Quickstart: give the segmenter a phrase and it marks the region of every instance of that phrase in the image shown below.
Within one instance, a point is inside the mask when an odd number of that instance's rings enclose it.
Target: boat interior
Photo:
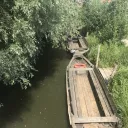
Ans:
[[[85,60],[81,59],[74,59],[70,64],[70,66],[68,72],[68,85],[69,91],[68,89],[70,104],[72,118],[71,119],[74,125],[75,125],[74,128],[116,128],[115,125],[115,123],[110,123],[112,122],[116,122],[117,120],[113,113],[113,110],[112,110],[103,88],[102,88],[101,84],[96,75],[93,69],[88,63],[88,62],[85,63]],[[74,68],[74,65],[80,63],[80,62],[86,64],[87,66],[83,68],[84,67],[78,68]]]
[[[84,38],[80,38],[76,39],[77,38],[70,40],[69,39],[68,44],[70,49],[74,49],[75,50],[80,49],[84,48],[82,49],[87,49],[87,42]]]

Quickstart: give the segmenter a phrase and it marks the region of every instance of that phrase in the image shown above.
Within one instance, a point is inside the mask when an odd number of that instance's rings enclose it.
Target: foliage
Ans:
[[[33,76],[32,71],[36,69],[34,69],[34,64],[36,63],[36,59],[40,53],[42,53],[45,46],[49,43],[55,47],[57,47],[62,40],[64,40],[65,36],[67,33],[71,34],[76,33],[77,29],[81,28],[82,23],[79,19],[80,8],[74,2],[63,0],[59,0],[55,1],[55,0],[50,1],[36,0],[14,0],[10,2],[9,0],[5,1],[6,0],[2,0],[0,3],[0,16],[2,17],[0,20],[0,43],[1,41],[0,50],[0,80],[1,80],[6,84],[15,85],[13,84],[19,83],[23,89],[30,85],[29,79]]]
[[[123,0],[111,0],[111,2],[102,2],[102,0],[91,0],[87,2],[86,2],[83,9],[84,17],[83,15],[83,20],[85,23],[85,27],[86,31],[90,32],[91,33],[93,32],[99,38],[101,42],[112,40],[120,40],[123,36],[128,34],[128,2],[127,0],[121,1]]]
[[[109,43],[103,42],[105,43],[101,44],[100,54],[100,58],[99,65],[102,67],[110,67],[114,65],[116,62],[119,66],[123,66],[122,65],[127,67],[128,59],[128,47],[126,47],[122,44],[120,43],[122,42],[116,42],[116,43],[112,41],[107,42]],[[89,57],[91,61],[96,62],[96,58],[98,50],[98,46],[99,42],[98,38],[97,38],[94,36],[88,36],[88,40],[90,49],[90,51],[88,55],[88,57]]]
[[[11,16],[12,13],[10,8],[11,8],[9,5],[9,4],[12,5],[12,2],[8,2],[8,4],[2,0],[0,2],[0,18],[1,16],[0,23],[0,49],[6,45],[7,45],[8,41],[11,43],[11,39],[8,38],[11,37],[12,27],[13,22],[12,21],[12,14]]]
[[[128,104],[128,69],[127,67],[123,67],[123,65],[119,70],[118,72],[114,78],[110,86],[111,88],[111,92],[115,102],[117,106],[118,114],[120,116],[120,120],[121,118],[123,123],[123,128],[124,128],[128,127],[128,106],[127,108]]]

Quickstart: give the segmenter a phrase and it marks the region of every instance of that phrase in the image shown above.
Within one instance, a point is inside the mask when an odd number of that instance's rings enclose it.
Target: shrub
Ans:
[[[99,66],[104,67],[111,67],[116,63],[120,66],[127,66],[128,60],[128,47],[126,47],[122,44],[120,43],[122,42],[116,42],[116,43],[112,41],[106,42],[108,43],[104,42],[102,45],[101,43],[100,56]],[[96,62],[96,60],[98,49],[98,44],[100,44],[98,38],[94,37],[96,36],[91,37],[93,36],[88,36],[89,48],[90,46],[90,51],[88,55],[88,59],[89,57],[92,62]]]
[[[21,0],[23,1],[18,0],[14,0],[10,2],[6,0],[1,0],[0,3],[0,17],[1,15],[0,24],[0,40],[1,44],[0,51],[0,81],[2,81],[7,85],[13,85],[17,83],[18,83],[23,87],[21,88],[26,88],[31,85],[29,81],[29,80],[33,75],[32,73],[34,69],[34,65],[39,54],[43,53],[43,50],[47,44],[51,44],[54,47],[56,47],[60,44],[58,43],[63,41],[67,33],[72,34],[76,32],[79,27],[81,27],[82,23],[79,17],[80,10],[81,10],[77,5],[77,4],[71,1],[61,0],[44,1],[42,0]]]

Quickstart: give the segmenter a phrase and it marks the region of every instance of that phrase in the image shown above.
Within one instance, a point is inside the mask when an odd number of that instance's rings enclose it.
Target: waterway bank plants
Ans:
[[[106,0],[90,0],[86,2],[83,8],[83,20],[85,23],[85,30],[89,33],[95,33],[96,37],[98,37],[101,43],[102,42],[106,42],[110,40],[114,40],[116,41],[121,39],[128,35],[128,31],[128,2],[127,0],[121,1],[123,0],[110,0],[109,2]]]
[[[33,77],[33,71],[35,71],[34,66],[38,57],[38,55],[43,53],[43,49],[45,49],[46,45],[48,45],[54,47],[58,47],[64,39],[66,34],[72,34],[76,32],[82,24],[79,18],[80,9],[77,5],[77,4],[71,1],[61,0],[44,1],[42,0],[21,0],[17,0],[9,1],[1,0],[0,3],[0,17],[1,15],[0,24],[0,76],[0,80],[1,82],[2,80],[5,85],[9,85],[20,84],[22,88],[27,88],[27,86],[31,86],[29,79]]]
[[[120,66],[126,66],[127,68],[128,58],[128,47],[125,47],[123,43],[120,41],[116,42],[112,41],[101,43],[100,44],[100,40],[97,37],[93,35],[89,35],[87,38],[89,43],[90,50],[88,55],[88,59],[89,57],[91,62],[92,61],[95,65],[96,61],[96,60],[98,49],[98,45],[102,46],[101,47],[100,52],[100,57],[99,66],[104,67],[112,67],[115,63],[119,65]]]
[[[118,71],[114,77],[114,78],[110,84],[109,86],[110,90],[115,102],[118,111],[117,111],[119,116],[122,121],[122,126],[123,128],[127,128],[128,126],[128,67],[125,66],[123,67],[124,66],[120,67]]]

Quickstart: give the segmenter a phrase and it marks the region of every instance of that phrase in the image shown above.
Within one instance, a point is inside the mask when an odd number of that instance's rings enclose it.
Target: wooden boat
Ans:
[[[73,50],[73,52],[78,51],[81,53],[84,53],[88,51],[89,50],[87,41],[84,37],[80,36],[76,38],[68,38],[67,50],[71,52],[71,54]]]
[[[73,128],[117,128],[119,119],[117,118],[115,113],[116,113],[114,105],[106,87],[102,77],[99,73],[97,69],[82,55],[78,54],[79,55],[75,54],[67,67],[66,74],[66,84],[67,98],[68,112],[70,124]]]

